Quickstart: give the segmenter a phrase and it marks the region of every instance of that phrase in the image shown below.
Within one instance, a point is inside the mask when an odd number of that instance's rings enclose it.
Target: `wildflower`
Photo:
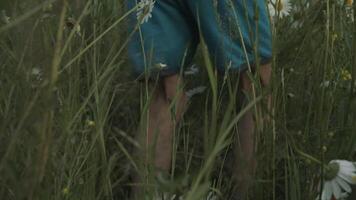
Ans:
[[[345,0],[345,4],[348,6],[352,6],[353,2],[353,0]]]
[[[31,82],[32,84],[30,85],[34,88],[39,87],[43,79],[43,73],[41,69],[37,67],[35,67],[31,69],[30,73],[30,77],[32,81]]]
[[[346,12],[346,16],[349,21],[347,22],[354,22],[354,10],[352,6],[353,5],[347,5],[346,3],[346,9],[345,7]]]
[[[33,68],[31,71],[31,75],[36,76],[42,75],[41,74],[41,70],[38,68]]]
[[[342,69],[341,72],[341,78],[345,81],[351,80],[352,78],[352,76],[350,72],[346,69]]]
[[[163,63],[158,63],[156,64],[157,68],[162,69],[167,67],[167,64]]]
[[[330,137],[334,137],[335,133],[334,135],[334,132],[329,132],[328,135]]]
[[[323,145],[322,150],[324,153],[327,151],[327,147],[325,146],[324,147]]]
[[[74,30],[77,35],[81,36],[81,28],[79,24],[78,25],[74,18],[70,18],[72,17],[68,18],[67,18],[65,22],[66,26],[67,27],[71,30],[74,29],[76,30]]]
[[[184,72],[184,75],[193,75],[198,73],[199,71],[199,69],[195,66],[197,65],[192,65],[189,69]]]
[[[349,184],[356,184],[356,163],[354,163],[344,160],[331,160],[326,168],[325,178],[326,180],[323,187],[322,196],[321,200],[329,200],[332,198],[338,199],[347,197],[349,193],[351,193],[352,190]]]
[[[292,98],[296,97],[294,96],[296,95],[292,93],[288,93],[287,96],[287,97]]]
[[[137,20],[142,24],[148,21],[152,16],[152,12],[154,7],[155,1],[156,0],[142,0],[138,3],[137,14],[136,12]]]
[[[64,195],[68,195],[69,193],[69,189],[70,188],[67,187],[63,188],[62,193]]]
[[[86,120],[86,125],[89,127],[95,127],[95,122],[91,120]]]
[[[337,33],[333,33],[332,36],[332,41],[334,42],[338,37]]]
[[[290,0],[270,0],[268,6],[270,13],[271,16],[276,17],[282,18],[287,16],[290,14],[292,7],[290,2],[288,1]]]
[[[293,19],[293,21],[291,25],[292,28],[295,29],[299,29],[303,27],[304,23],[305,22],[301,19]]]
[[[321,88],[327,88],[331,85],[331,81],[327,80],[325,81],[323,81],[320,85]]]
[[[1,12],[1,21],[3,21],[3,23],[8,24],[10,23],[10,16],[9,18],[6,14],[6,12],[7,11],[3,10]]]
[[[200,86],[198,87],[197,87],[187,91],[186,94],[188,98],[192,98],[191,97],[197,94],[199,94],[203,93],[206,89],[208,87],[204,86]]]

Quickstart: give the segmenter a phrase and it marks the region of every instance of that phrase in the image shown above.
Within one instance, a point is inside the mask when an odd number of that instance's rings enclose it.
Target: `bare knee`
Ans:
[[[182,92],[182,86],[183,88],[182,82],[183,82],[181,77],[177,75],[172,75],[174,76],[169,76],[164,78],[163,83],[164,81],[164,89],[166,97],[168,101],[173,101],[176,97],[177,99],[178,95]]]
[[[261,65],[259,69],[259,80],[261,83],[263,87],[265,87],[269,85],[270,83],[272,71],[272,68],[270,62],[269,64]],[[242,73],[241,78],[241,82],[243,91],[248,93],[252,91],[253,83],[253,82],[249,76],[248,71],[246,71]]]
[[[164,86],[162,82],[158,82],[157,84],[153,85],[151,85],[152,96],[150,102],[150,107],[149,111],[154,113],[153,115],[155,116],[160,114],[160,111],[162,107],[162,105],[166,103],[165,96]]]
[[[242,73],[241,77],[241,81],[242,91],[246,93],[250,93],[252,90],[252,81],[250,77],[249,76],[247,71],[246,71]]]
[[[172,75],[174,76],[165,77],[164,80],[164,88],[166,100],[171,104],[173,104],[174,111],[176,120],[179,121],[185,109],[187,102],[187,98],[184,92],[183,86],[183,82],[182,78],[178,75]]]
[[[266,87],[267,86],[270,84],[271,77],[272,71],[272,66],[270,62],[269,64],[263,65],[261,66],[259,71],[260,75],[260,77],[262,85]]]

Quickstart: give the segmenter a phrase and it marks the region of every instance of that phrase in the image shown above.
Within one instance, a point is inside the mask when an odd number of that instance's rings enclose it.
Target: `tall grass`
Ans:
[[[134,81],[130,75],[130,68],[125,51],[130,35],[126,27],[127,16],[135,10],[126,11],[123,1],[102,0],[82,1],[5,1],[0,2],[1,19],[0,38],[0,199],[128,199],[132,183],[131,174],[140,172],[140,164],[133,153],[141,147],[136,138],[140,127],[145,128],[145,120],[151,93],[145,84]],[[263,90],[257,83],[255,96],[240,112],[236,112],[236,88],[215,74],[206,48],[203,44],[194,61],[201,71],[198,75],[187,76],[186,89],[202,85],[208,86],[209,90],[192,98],[184,118],[175,131],[171,177],[151,180],[152,195],[157,185],[165,192],[185,195],[186,199],[193,200],[202,198],[211,190],[224,197],[232,189],[231,174],[227,169],[230,163],[232,143],[236,140],[236,125],[244,112],[250,109],[258,113],[260,100],[269,92],[273,97],[273,110],[270,114],[271,124],[258,130],[256,149],[259,163],[249,199],[280,199],[289,200],[314,199],[318,194],[324,166],[313,162],[313,157],[325,163],[333,159],[356,160],[356,93],[355,89],[356,61],[356,27],[345,6],[329,0],[313,1],[307,6],[308,1],[296,0],[292,2],[300,9],[293,16],[276,20],[273,27],[274,39],[273,77],[270,88]]]

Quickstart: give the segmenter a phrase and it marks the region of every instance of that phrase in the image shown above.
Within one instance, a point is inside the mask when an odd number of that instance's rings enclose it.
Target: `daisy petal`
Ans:
[[[201,86],[194,88],[187,91],[186,92],[187,97],[190,98],[193,96],[197,94],[200,94],[204,92],[207,88],[206,86]]]
[[[338,175],[337,176],[343,179],[347,182],[351,184],[355,181],[352,179],[353,178],[342,173],[338,173]]]
[[[352,174],[356,172],[356,171],[349,168],[343,167],[341,167],[340,170],[340,172],[342,172],[346,174]]]
[[[342,172],[339,174],[341,174],[346,177],[350,177],[349,178],[351,182],[348,183],[352,184],[356,184],[356,179],[352,177],[356,177],[356,173],[346,173]]]
[[[335,179],[336,181],[341,187],[345,192],[349,193],[353,190],[351,188],[347,183],[347,182],[342,179],[343,178],[337,177]]]
[[[353,164],[353,163],[346,160],[336,160],[337,163],[343,168],[348,168],[353,170],[354,172],[356,169],[356,168]]]
[[[339,199],[341,196],[341,191],[340,187],[336,181],[332,181],[331,184],[332,184],[333,194],[336,199]]]
[[[340,198],[343,199],[347,198],[349,195],[349,194],[345,192],[341,194]]]
[[[324,184],[322,195],[322,198],[320,199],[325,200],[330,200],[332,195],[332,187],[330,182],[328,181],[327,180]]]

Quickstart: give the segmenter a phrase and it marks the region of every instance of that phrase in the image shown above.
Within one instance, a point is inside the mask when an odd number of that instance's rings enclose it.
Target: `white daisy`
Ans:
[[[184,75],[193,75],[198,73],[199,71],[198,67],[196,65],[192,65],[189,69],[184,72]]]
[[[329,200],[333,197],[338,200],[347,197],[348,194],[351,193],[352,189],[351,190],[350,184],[356,184],[356,163],[354,163],[344,160],[331,160],[326,168],[325,178],[326,180],[324,183],[321,200]]]
[[[346,14],[347,18],[351,21],[349,22],[354,22],[354,10],[352,4],[351,5],[347,5],[345,9],[346,10]]]
[[[206,86],[201,86],[194,88],[187,91],[186,94],[188,98],[192,98],[191,97],[197,94],[200,94],[204,92],[207,88]]]
[[[42,75],[41,74],[41,69],[40,69],[36,67],[34,68],[32,68],[31,73],[31,75],[36,76]]]
[[[289,15],[291,11],[292,7],[290,2],[288,1],[290,0],[270,0],[268,4],[268,6],[270,13],[271,17],[278,17],[282,18]]]
[[[295,29],[300,29],[303,25],[303,21],[299,20],[295,20],[292,24],[291,27]]]
[[[152,16],[152,12],[154,7],[155,1],[156,0],[141,0],[138,4],[136,16],[137,16],[138,21],[142,24],[148,21]]]
[[[322,88],[328,88],[331,84],[332,83],[328,80],[324,81],[320,84],[321,89]]]
[[[287,97],[292,98],[296,97],[294,96],[296,95],[292,93],[288,93],[287,96]]]
[[[163,63],[157,63],[156,66],[157,68],[162,69],[167,67],[167,64]]]

